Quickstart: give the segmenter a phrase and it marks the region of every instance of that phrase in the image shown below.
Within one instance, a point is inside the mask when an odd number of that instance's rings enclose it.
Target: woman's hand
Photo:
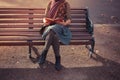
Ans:
[[[49,26],[51,24],[49,23],[44,23],[43,22],[44,26]]]
[[[44,27],[45,26],[46,26],[50,25],[50,21],[49,18],[43,18]]]
[[[62,24],[60,25],[66,26],[70,24],[71,22],[71,20],[69,18],[67,21],[63,21],[63,22],[58,21],[55,23],[60,24]]]

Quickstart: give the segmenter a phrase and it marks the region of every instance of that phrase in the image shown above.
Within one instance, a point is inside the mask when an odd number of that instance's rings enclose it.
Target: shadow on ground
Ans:
[[[120,75],[119,77],[120,71],[119,73],[120,69],[120,64],[115,62],[108,59],[102,58],[99,54],[98,56],[95,52],[94,57],[90,58],[102,63],[104,65],[100,66],[86,67],[80,67],[66,68],[63,66],[62,65],[62,70],[60,71],[56,71],[54,68],[54,64],[48,61],[43,65],[39,66],[39,68],[5,68],[7,69],[3,68],[0,68],[0,80],[99,80],[97,79],[102,80],[120,80]]]

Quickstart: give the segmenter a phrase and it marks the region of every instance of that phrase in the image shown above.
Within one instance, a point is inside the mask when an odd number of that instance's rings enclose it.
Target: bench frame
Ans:
[[[93,31],[94,33],[94,28],[93,24],[90,19],[89,14],[88,8],[82,8],[86,10],[86,21],[85,19],[86,23],[86,28],[88,32],[91,36],[92,38],[88,41],[90,42],[71,42],[70,45],[85,45],[86,47],[89,51],[89,57],[92,57],[92,53],[94,53],[95,40],[93,34],[94,34]],[[33,13],[35,9],[36,10],[39,10],[39,8],[0,8],[0,12],[2,12],[0,14],[2,14],[4,15],[0,15],[0,18],[5,18],[6,16],[5,17],[4,13],[7,14],[12,13],[12,10],[15,14],[17,12],[14,12],[14,10],[18,11],[22,10],[30,12],[29,13],[29,21],[26,23],[30,24],[28,26],[29,30],[32,30],[34,26],[33,24],[34,24],[34,17],[35,17]],[[28,39],[27,41],[22,43],[22,42],[15,43],[11,43],[8,39],[8,44],[7,42],[5,43],[0,42],[0,46],[29,46],[29,57],[31,58],[32,57],[31,54],[32,49],[34,45],[44,45],[45,42],[42,40],[42,42],[33,42],[33,40]],[[9,20],[5,22],[3,19],[3,21],[0,19],[0,24],[6,22],[4,23],[9,23]],[[9,27],[11,27],[9,25],[7,25],[6,28]],[[3,25],[0,25],[0,30],[2,26]],[[2,35],[3,37],[5,34],[4,35],[0,34],[0,37]],[[42,7],[41,10],[44,10]],[[13,27],[14,29],[14,26],[11,26],[12,28]],[[24,22],[22,21],[18,23]],[[36,22],[38,23],[38,21],[35,21]],[[13,14],[12,18],[14,16]],[[18,18],[20,18],[19,15]],[[0,41],[2,41],[1,38]],[[74,8],[73,10],[75,10]],[[26,17],[25,15],[24,17]],[[14,21],[13,23],[15,23]],[[23,25],[22,27],[24,27]]]

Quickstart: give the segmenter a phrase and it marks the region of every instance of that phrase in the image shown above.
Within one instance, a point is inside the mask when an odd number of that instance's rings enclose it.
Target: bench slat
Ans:
[[[0,15],[1,20],[2,19],[13,18],[43,18],[44,16],[44,14],[40,14],[42,15]]]
[[[7,42],[1,42],[0,40],[0,46],[14,46],[12,45],[16,46],[20,45],[18,46],[24,46],[22,45],[26,46],[24,45],[28,46],[29,44],[29,42],[23,41],[17,41],[11,42],[7,41],[9,42],[5,41]],[[89,41],[72,41],[72,39],[69,45],[88,45],[92,43]],[[42,45],[46,44],[45,43],[44,41],[36,41],[38,42],[34,41],[33,40],[32,45],[39,45],[37,46]],[[64,45],[62,43],[59,44]]]
[[[45,10],[45,8],[0,8],[0,10]]]
[[[0,40],[0,46],[19,46],[17,45],[21,46],[25,45],[24,46],[26,45],[27,47],[29,44],[29,42],[23,41],[25,42],[21,41],[11,41],[1,42]]]
[[[0,36],[37,36],[41,37],[41,36],[38,30],[36,31],[32,30],[30,31],[2,31],[0,32]],[[81,32],[83,31],[80,31],[76,32],[78,31],[73,31],[71,30],[73,37],[76,36],[83,36],[92,35],[90,34],[86,31]]]
[[[0,23],[42,23],[44,21],[40,20],[0,20]]]
[[[29,28],[30,26],[30,25],[26,25],[27,24],[21,25],[16,25],[18,24],[12,25],[14,24],[5,25],[7,24],[3,25],[4,24],[0,25],[0,28]],[[77,28],[75,29],[80,28],[86,28],[86,25],[84,24],[72,24],[71,23],[70,28]],[[39,23],[40,24],[34,25],[36,24],[31,25],[32,26],[30,27],[39,28],[43,25]]]
[[[32,34],[34,33],[29,33],[21,32],[23,33],[19,32],[7,32],[5,33],[0,33],[0,36],[28,36],[29,37],[30,36],[37,37],[35,36],[39,37],[37,36],[41,37],[41,35],[36,33]],[[86,36],[90,36],[90,34],[73,34],[71,35],[76,37],[77,35],[77,37]]]
[[[43,10],[7,10],[5,11],[0,11],[0,14],[28,14],[32,13],[37,14],[42,14],[46,12]]]
[[[45,12],[45,10],[0,10],[0,14],[27,14],[31,13],[36,14],[44,14]],[[82,14],[86,14],[86,10],[71,10],[71,14],[79,14],[77,13]]]
[[[15,18],[13,19],[18,18],[18,19],[21,18],[42,18],[46,15],[43,14],[39,15],[23,15],[25,14],[18,15],[14,14],[16,15],[0,15],[1,20],[2,19]],[[86,18],[86,15],[84,14],[72,14],[71,17],[74,18]]]
[[[45,10],[45,8],[0,8],[0,10]],[[88,8],[71,8],[71,10],[86,10]]]
[[[39,37],[37,36],[41,37],[41,35],[39,34],[34,34],[26,33],[28,34],[24,33],[18,33],[14,32],[13,34],[13,32],[11,33],[7,32],[9,33],[0,33],[0,36],[29,36],[27,37],[31,36],[35,36]]]
[[[4,33],[8,32],[6,33],[17,32],[39,32],[40,31],[40,27],[39,29],[3,29],[5,30],[1,29],[0,28],[0,32]]]
[[[21,25],[16,25],[18,24],[12,25],[14,24],[5,25],[1,24],[3,25],[0,25],[0,28],[28,28],[31,26],[29,25],[25,25],[27,24]],[[38,28],[42,27],[41,26],[41,24],[37,25],[32,25],[31,27]]]
[[[34,40],[44,40],[40,37],[26,37],[14,36],[15,37],[11,36],[12,37],[8,36],[3,36],[5,37],[0,37],[0,41],[21,41]],[[79,37],[73,37],[72,40],[91,40],[93,38],[90,36],[83,36]]]
[[[73,19],[76,18],[74,19],[79,18],[84,18],[85,20],[86,16],[85,14],[78,14],[74,15],[76,14],[71,14],[71,18]]]
[[[43,20],[41,19],[39,20],[0,20],[0,23],[43,23]],[[79,20],[75,19],[71,21],[73,22],[71,23],[86,23],[86,20],[84,19],[77,19]]]
[[[23,32],[19,31],[21,32],[14,31],[10,32],[12,31],[2,32],[4,31],[0,32],[0,34],[4,33],[2,34],[7,33],[13,34],[11,33],[16,34],[14,33],[19,34],[40,34],[38,30],[37,32],[32,31],[28,31],[24,32],[23,30]],[[78,31],[76,32],[75,30],[75,32],[71,30],[72,34],[90,34],[87,32],[82,32]]]
[[[43,20],[0,20],[0,23],[43,23]],[[86,23],[86,20],[84,19],[76,19],[72,20],[72,23]]]
[[[39,32],[41,28],[40,27],[38,28],[32,29],[26,28],[28,29],[20,29],[22,28],[18,29],[20,28],[15,29],[14,27],[14,29],[12,28],[13,29],[9,28],[5,29],[5,28],[2,29],[1,27],[0,32],[5,32],[3,33],[8,32],[8,33],[13,32]],[[69,28],[70,30],[74,32],[76,31],[79,32],[77,31],[81,32],[85,32],[88,31],[84,28],[76,28],[78,29],[74,28]]]

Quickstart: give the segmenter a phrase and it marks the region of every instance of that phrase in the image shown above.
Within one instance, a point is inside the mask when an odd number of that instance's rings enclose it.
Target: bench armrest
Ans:
[[[89,11],[87,7],[86,11],[87,9],[86,18],[86,26],[87,24],[86,28],[91,35],[93,35],[94,27],[93,23],[92,22],[92,21],[89,16]]]
[[[92,22],[88,16],[87,19],[87,26],[86,27],[89,33],[93,35],[94,27],[94,26]]]

